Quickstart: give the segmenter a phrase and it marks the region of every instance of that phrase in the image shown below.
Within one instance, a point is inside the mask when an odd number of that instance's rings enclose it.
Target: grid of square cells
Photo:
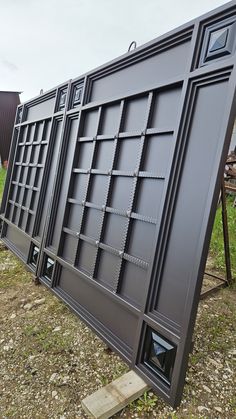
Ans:
[[[174,148],[173,136],[176,123],[181,86],[160,92],[152,92],[83,111],[83,122],[78,139],[71,181],[70,194],[67,203],[67,217],[63,229],[63,241],[61,256],[80,271],[137,307],[141,306],[143,300],[148,268],[153,251],[153,245],[158,223],[161,216],[160,212],[163,195],[164,184],[168,176],[167,172]]]
[[[50,127],[51,121],[48,120],[38,122],[24,125],[20,127],[18,142],[15,160],[14,164],[13,175],[8,203],[8,207],[6,217],[16,226],[30,235],[32,235],[39,194],[46,157],[49,139]]]

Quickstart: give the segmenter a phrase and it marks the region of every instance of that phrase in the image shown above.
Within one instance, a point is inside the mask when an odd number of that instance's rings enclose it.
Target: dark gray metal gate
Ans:
[[[6,245],[22,258],[40,280],[62,299],[139,373],[172,406],[177,406],[181,398],[202,280],[221,181],[235,115],[235,53],[236,3],[232,2],[145,45],[126,55],[25,104],[19,108],[13,136],[11,155],[12,166],[9,171],[1,212],[2,226],[2,239]]]

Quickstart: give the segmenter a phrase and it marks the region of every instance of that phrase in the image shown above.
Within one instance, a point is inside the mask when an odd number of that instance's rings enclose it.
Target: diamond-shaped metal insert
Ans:
[[[163,338],[151,329],[148,329],[147,334],[146,347],[144,357],[144,362],[146,366],[147,366],[167,384],[170,385],[173,369],[176,351],[176,346]]]
[[[224,28],[212,33],[211,33],[208,52],[211,53],[219,50],[225,47],[226,45],[229,30],[228,28]]]
[[[20,108],[18,111],[17,119],[17,123],[20,124],[22,120],[23,110],[23,108]]]
[[[44,272],[43,274],[46,279],[51,280],[52,278],[53,269],[54,265],[54,260],[48,257],[46,257],[44,267]]]
[[[39,252],[39,248],[36,246],[34,246],[32,252],[31,263],[35,268],[37,265],[38,258]]]
[[[65,106],[66,101],[67,89],[63,89],[63,91],[62,89],[60,93],[59,104],[59,110],[62,110]]]
[[[158,343],[154,341],[153,340],[151,350],[150,359],[157,367],[162,369],[163,371],[166,355],[167,350],[163,346]]]
[[[77,105],[81,103],[82,93],[82,86],[78,85],[79,86],[75,86],[74,93],[74,105]]]

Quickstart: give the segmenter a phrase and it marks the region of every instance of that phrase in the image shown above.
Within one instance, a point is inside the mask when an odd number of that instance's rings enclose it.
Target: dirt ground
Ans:
[[[123,374],[128,368],[115,353],[109,354],[105,345],[61,302],[44,287],[35,285],[32,281],[32,276],[14,256],[0,245],[0,418],[43,418],[70,419],[85,418],[81,405],[81,400],[102,386]],[[210,418],[231,419],[236,418],[236,335],[235,331],[236,319],[236,286],[221,291],[200,303],[195,334],[195,344],[193,353],[191,354],[182,403],[175,412],[151,392],[148,393],[118,414],[115,418],[179,418]]]

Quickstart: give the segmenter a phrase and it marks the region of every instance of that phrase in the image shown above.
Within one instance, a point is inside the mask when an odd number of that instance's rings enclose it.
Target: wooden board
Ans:
[[[111,383],[100,389],[91,395],[85,398],[82,402],[82,406],[87,415],[91,418],[102,419],[107,419],[114,415],[130,403],[142,395],[149,387],[134,371],[130,371]]]

